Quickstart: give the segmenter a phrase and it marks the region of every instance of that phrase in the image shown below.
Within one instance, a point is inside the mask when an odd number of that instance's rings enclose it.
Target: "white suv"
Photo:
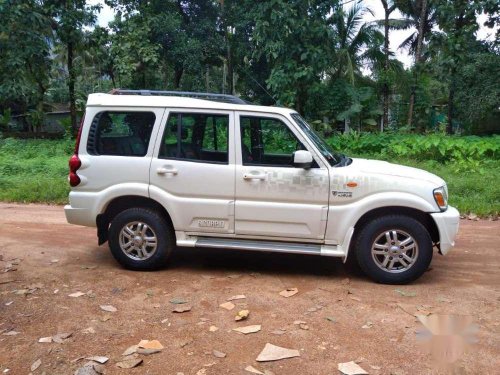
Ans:
[[[112,255],[125,267],[137,270],[151,270],[163,267],[176,246],[240,249],[341,257],[346,262],[348,255],[355,256],[362,270],[371,278],[382,283],[406,283],[416,279],[428,269],[435,245],[441,254],[446,254],[453,246],[459,223],[459,211],[447,205],[447,186],[441,178],[425,171],[381,161],[350,158],[331,149],[293,109],[249,105],[237,97],[227,95],[120,90],[106,94],[91,94],[70,165],[69,181],[72,188],[65,211],[69,223],[97,227],[99,245],[108,240]]]

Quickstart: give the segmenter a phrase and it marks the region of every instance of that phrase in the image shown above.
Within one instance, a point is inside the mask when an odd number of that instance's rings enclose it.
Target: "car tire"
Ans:
[[[431,238],[427,230],[423,224],[411,217],[402,215],[387,215],[375,219],[369,222],[361,228],[355,239],[355,251],[358,264],[364,273],[376,282],[387,284],[405,284],[413,281],[420,277],[428,268],[433,256],[433,246]]]
[[[119,213],[112,221],[109,230],[109,243],[111,252],[114,257],[123,267],[133,270],[148,271],[160,269],[165,267],[176,244],[175,235],[172,227],[163,216],[153,210],[144,208],[130,208]]]

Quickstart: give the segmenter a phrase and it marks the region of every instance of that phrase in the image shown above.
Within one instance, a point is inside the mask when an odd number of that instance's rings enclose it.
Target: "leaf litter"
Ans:
[[[300,356],[300,352],[298,350],[285,348],[281,347],[268,343],[266,343],[265,347],[261,352],[256,359],[256,361],[261,362],[274,361],[278,360],[291,358]]]

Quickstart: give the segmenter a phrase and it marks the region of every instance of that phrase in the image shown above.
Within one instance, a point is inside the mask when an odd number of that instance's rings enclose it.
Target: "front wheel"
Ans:
[[[355,244],[356,258],[361,269],[371,278],[377,282],[389,284],[404,284],[415,280],[423,274],[428,268],[433,256],[433,247],[431,238],[426,228],[418,221],[410,217],[402,215],[388,215],[373,220],[365,225],[357,235]]]
[[[112,220],[109,231],[109,243],[112,254],[117,261],[126,268],[136,270],[154,270],[159,269],[165,266],[171,253],[176,245],[175,236],[171,227],[164,217],[152,210],[144,208],[131,208],[121,212]]]

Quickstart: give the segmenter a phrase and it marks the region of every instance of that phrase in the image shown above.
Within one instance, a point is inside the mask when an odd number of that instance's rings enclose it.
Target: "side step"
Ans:
[[[226,238],[204,237],[198,237],[194,245],[196,247],[213,248],[236,249],[255,251],[289,253],[300,254],[319,255],[336,256],[341,257],[345,256],[341,249],[338,249],[337,246],[328,246],[317,244],[309,244],[273,241],[262,241]]]

